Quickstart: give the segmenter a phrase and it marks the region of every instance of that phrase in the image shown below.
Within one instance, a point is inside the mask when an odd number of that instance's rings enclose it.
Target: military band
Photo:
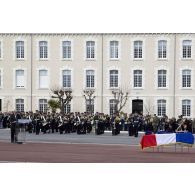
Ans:
[[[14,142],[16,141],[14,137],[17,121],[19,119],[28,119],[31,121],[26,127],[26,131],[30,133],[35,133],[36,135],[50,133],[68,134],[71,133],[84,134],[88,134],[94,131],[96,135],[100,135],[106,131],[111,131],[113,136],[119,135],[121,131],[127,131],[129,136],[138,137],[138,132],[143,130],[146,134],[155,133],[164,133],[164,132],[168,133],[180,131],[187,131],[195,133],[195,119],[184,118],[179,115],[178,119],[174,118],[169,118],[164,114],[161,118],[155,115],[144,115],[136,113],[131,114],[121,113],[117,113],[110,116],[108,114],[100,113],[96,113],[92,115],[86,112],[82,113],[78,112],[65,114],[59,113],[43,113],[36,111],[35,113],[31,112],[19,113],[21,112],[0,113],[0,128],[11,128],[11,141]]]

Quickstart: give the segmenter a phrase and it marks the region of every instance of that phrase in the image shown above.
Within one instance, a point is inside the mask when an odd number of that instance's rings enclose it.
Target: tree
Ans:
[[[56,112],[57,109],[60,108],[60,105],[58,100],[50,99],[48,102],[49,108],[53,111],[51,112]]]
[[[123,92],[123,90],[121,89],[117,89],[119,90],[113,90],[112,93],[114,96],[115,103],[115,107],[116,113],[120,112],[126,104],[128,97],[129,92]]]
[[[64,109],[67,104],[69,104],[69,103],[72,99],[73,98],[72,94],[72,90],[71,89],[67,89],[55,87],[56,88],[51,89],[51,90],[53,94],[51,97],[54,98],[56,98],[58,102],[60,111],[63,113],[64,113]]]
[[[90,114],[92,115],[93,114],[92,105],[92,100],[96,99],[95,98],[94,94],[95,92],[95,90],[91,89],[86,89],[88,90],[83,90],[84,95],[83,95],[86,101],[87,104],[87,100],[89,102],[89,106]]]
[[[146,111],[148,114],[149,115],[153,113],[154,113],[154,109],[155,107],[154,102],[149,99],[149,101],[148,99],[144,105],[144,107]]]

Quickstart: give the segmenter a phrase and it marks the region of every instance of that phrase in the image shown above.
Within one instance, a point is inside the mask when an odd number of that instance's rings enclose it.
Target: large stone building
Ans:
[[[87,104],[83,95],[83,89],[94,89],[96,98],[94,100],[94,111],[108,113],[113,112],[114,104],[112,91],[121,88],[124,92],[129,91],[129,97],[123,111],[129,113],[136,111],[147,113],[155,113],[160,116],[165,113],[170,117],[174,116],[183,115],[189,117],[195,117],[195,109],[194,105],[195,99],[195,34],[132,34],[78,34],[0,34],[0,111],[5,111],[17,110],[26,111],[45,110],[47,106],[47,102],[51,95],[50,89],[56,87],[72,88],[73,94],[73,98],[69,106],[66,107],[66,111],[86,111]]]

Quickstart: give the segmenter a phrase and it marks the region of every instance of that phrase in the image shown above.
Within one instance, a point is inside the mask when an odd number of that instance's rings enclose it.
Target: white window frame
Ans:
[[[86,61],[96,61],[98,58],[98,54],[97,50],[98,48],[97,47],[98,43],[98,39],[93,36],[89,36],[89,37],[83,39],[83,60]],[[95,43],[94,49],[95,53],[94,54],[94,58],[87,58],[86,51],[86,43],[89,41],[94,41]]]
[[[38,103],[39,103],[39,111],[44,113],[46,112],[43,110],[46,110],[47,113],[48,107],[48,100],[46,99],[40,98]],[[46,100],[46,104],[45,102],[40,102],[42,100]],[[42,105],[43,111],[41,111],[40,107],[41,108]],[[45,108],[45,107],[46,107],[47,108]]]
[[[96,59],[96,55],[95,57],[96,53],[96,42],[93,40],[89,41],[86,41],[86,60],[87,60],[93,59],[91,60]],[[90,43],[89,45],[87,44]]]
[[[166,99],[158,99],[157,102],[157,116],[161,117],[165,114],[166,116],[167,112],[167,103]],[[163,114],[163,109],[165,109],[165,111]],[[159,108],[160,110],[160,115],[159,112]]]
[[[86,107],[85,110],[86,112],[90,112],[89,104],[90,106],[89,101],[89,99],[86,99],[85,102]],[[95,113],[95,99],[91,99],[92,113]]]
[[[24,98],[16,98],[15,101],[15,110],[18,112],[24,112],[25,110],[25,102]],[[23,102],[21,102],[17,103],[17,100],[23,100]],[[17,105],[18,105],[20,109],[18,111],[17,109]],[[24,107],[23,108],[23,109],[20,108]]]
[[[46,40],[42,41],[39,41],[39,59],[41,60],[48,59],[48,41],[44,41]],[[42,53],[41,51],[42,49]]]
[[[0,88],[2,88],[2,72],[0,68]]]
[[[109,56],[110,60],[118,60],[119,58],[119,48],[120,42],[117,40],[111,40],[109,43]],[[119,45],[113,44],[115,45],[111,45],[112,43],[116,43]],[[117,54],[117,58],[116,56]]]
[[[163,69],[159,69],[158,71],[157,69],[157,77],[158,77],[157,81],[157,85],[158,89],[162,89],[167,88],[167,70]],[[161,78],[161,83],[159,83],[159,77],[161,77],[160,80]],[[159,71],[163,71],[163,72],[159,74]],[[165,81],[165,86],[163,86],[164,84]],[[164,73],[165,70],[165,75]]]
[[[181,111],[182,113],[181,114],[185,117],[191,117],[192,115],[192,100],[190,99],[183,99],[181,105]],[[186,106],[185,110],[186,114],[185,116],[183,112],[184,110],[184,108],[182,107]],[[190,113],[188,116],[188,110],[189,112],[188,106],[190,106]],[[190,102],[190,104],[186,103],[185,105],[184,103],[183,105],[184,101]]]
[[[85,85],[87,89],[89,88],[92,89],[90,88],[94,89],[95,87],[95,70],[91,69],[87,69],[85,73],[86,77],[86,84]],[[88,80],[89,82],[89,87],[88,84]],[[93,75],[92,73],[93,70]],[[89,73],[90,71],[90,75]]]
[[[63,40],[62,43],[62,59],[65,60],[71,60],[72,58],[72,41],[70,40]],[[65,53],[65,57],[64,55]]]
[[[163,59],[167,59],[167,44],[168,46],[167,40],[158,40],[158,44],[157,55],[158,59],[163,60]],[[164,57],[164,51],[166,54],[165,53],[166,57]],[[161,58],[160,56],[161,54]]]
[[[19,40],[21,41],[17,40],[15,43],[15,53],[16,51],[15,55],[17,60],[21,60],[25,59],[25,44],[24,40]]]
[[[134,47],[133,52],[133,56],[134,60],[144,59],[143,58],[143,41],[141,40],[138,40],[134,41],[133,49]],[[135,57],[136,53],[135,55],[135,50],[139,51],[137,52],[138,57]],[[139,43],[136,47],[135,43]],[[141,58],[140,56],[140,52],[141,54]],[[140,50],[141,47],[141,52],[139,50]],[[140,44],[141,42],[141,46]]]
[[[49,87],[49,73],[48,69],[40,69],[38,70],[39,82],[39,87],[37,88],[42,89],[48,89]],[[41,71],[47,71],[47,87],[41,87],[41,74],[40,76]]]
[[[14,78],[15,82],[15,88],[17,89],[21,88],[25,88],[25,70],[23,69],[16,69],[15,72],[15,80]],[[24,86],[17,86],[17,81],[18,83],[17,78],[17,72],[19,71],[23,71],[24,75],[23,74],[24,79],[23,77],[23,82]]]
[[[133,72],[133,88],[136,89],[142,89],[143,87],[143,70],[141,69],[134,69]],[[135,86],[135,77],[137,75],[138,78],[138,75],[140,80],[140,75],[141,75],[141,86]],[[135,71],[141,71],[141,74],[137,74],[135,74]]]
[[[121,59],[121,49],[122,39],[118,36],[114,36],[113,34],[113,36],[106,38],[106,44],[107,48],[106,50],[107,54],[106,57],[108,61],[120,61]],[[110,42],[113,41],[118,41],[118,58],[110,58]]]
[[[118,69],[110,69],[109,72],[109,78],[108,76],[109,80],[109,88],[112,89],[118,89],[119,88],[119,75],[120,73]],[[114,75],[114,81],[116,78],[117,75],[117,83],[118,85],[117,86],[113,85],[115,86],[111,86],[111,71],[118,71],[118,74],[116,74],[112,75],[112,78]],[[115,85],[116,81],[113,82]]]
[[[132,60],[135,61],[144,61],[145,57],[145,47],[146,39],[143,37],[134,37],[136,38],[131,38],[131,50],[130,55]],[[134,42],[137,41],[142,41],[142,58],[134,58]]]
[[[182,72],[181,76],[182,78],[181,77],[182,83],[181,82],[182,85],[182,89],[192,89],[192,70],[190,69],[183,69]],[[186,83],[185,81],[186,86],[184,86],[183,85],[183,77],[186,76],[190,76],[190,86],[187,86],[188,84],[188,80],[187,82],[188,78],[186,78]],[[183,72],[185,71],[190,71],[190,74],[185,74],[184,76]]]
[[[109,99],[109,115],[111,115],[115,114],[117,110],[116,109],[116,100],[114,99]],[[112,110],[116,111],[111,113],[111,104],[113,108],[112,109]],[[111,102],[112,100],[112,104]]]
[[[59,82],[59,86],[63,88],[63,71],[66,70],[70,70],[71,72],[71,89],[75,88],[74,87],[74,69],[70,66],[61,66],[63,67],[59,68],[58,76],[59,80],[58,80]]]
[[[5,108],[4,103],[4,99],[5,97],[0,96],[1,103],[0,112],[3,112],[4,110],[4,106]]]
[[[13,40],[13,46],[12,47],[13,51],[12,49],[13,56],[13,60],[16,61],[23,61],[27,60],[27,51],[28,53],[27,48],[27,40],[25,36],[19,36],[14,39]],[[21,41],[24,42],[24,58],[17,58],[16,51],[16,43],[17,41]]]
[[[165,36],[160,36],[156,37],[155,42],[155,60],[158,61],[168,61],[170,58],[170,44],[173,44],[173,40],[175,40],[171,37],[169,36],[171,35],[163,35]],[[167,52],[166,58],[159,58],[158,54],[159,44],[158,45],[159,41],[166,41],[167,45],[166,50],[167,50],[166,54]],[[166,63],[165,64],[166,66]]]
[[[36,57],[37,61],[48,61],[50,57],[50,49],[51,51],[50,44],[50,39],[48,37],[44,36],[36,39]],[[48,54],[47,58],[40,58],[40,51],[39,42],[41,42],[42,41],[46,41],[47,43],[47,54]],[[61,49],[60,52],[61,54]]]
[[[72,112],[72,104],[70,102],[64,106],[64,113],[67,114]],[[69,110],[71,111],[68,111]]]
[[[154,83],[153,81],[154,85],[154,88],[158,90],[165,90],[169,89],[169,76],[170,78],[169,73],[169,67],[165,66],[166,65],[162,65],[158,66],[160,65],[155,65],[154,74]],[[161,70],[166,70],[166,87],[158,87],[158,71]]]
[[[72,61],[74,58],[74,39],[72,39],[68,36],[66,36],[62,38],[59,43],[60,47],[59,52],[60,50],[59,56],[62,61]],[[71,42],[71,58],[63,58],[63,42],[64,42],[67,41]]]
[[[182,43],[182,59],[192,59],[192,40],[183,40]],[[184,58],[184,49],[185,48],[186,55]],[[187,42],[190,42],[190,44],[187,44]],[[188,56],[190,52],[190,57],[188,57]]]
[[[3,58],[3,42],[0,38],[0,60],[4,59]]]
[[[62,69],[62,84],[61,84],[63,88],[67,89],[71,89],[72,87],[72,70],[68,69],[64,69],[63,71]],[[64,86],[64,76],[70,76],[70,79],[68,77],[68,80],[69,80],[71,81],[68,81],[68,85],[69,84],[71,85],[69,86]],[[71,73],[69,74],[64,74],[65,71],[69,71]],[[67,82],[67,80],[66,78],[66,82]]]
[[[3,70],[4,69],[0,68],[0,89],[4,88],[3,87]]]

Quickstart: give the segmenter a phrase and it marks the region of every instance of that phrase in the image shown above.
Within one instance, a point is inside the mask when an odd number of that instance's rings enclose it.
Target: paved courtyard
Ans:
[[[0,130],[0,162],[36,162],[59,163],[131,163],[129,162],[137,163],[160,162],[165,163],[167,162],[172,163],[183,162],[188,163],[195,162],[195,147],[189,149],[185,147],[177,146],[177,148],[174,146],[164,147],[159,149],[155,148],[154,150],[150,148],[143,151],[140,148],[139,144],[141,137],[136,138],[128,136],[127,132],[123,132],[117,136],[112,136],[110,131],[98,136],[93,133],[88,135],[66,134],[61,135],[59,134],[42,134],[38,135],[32,134],[26,134],[24,144],[10,144],[10,129],[5,130]]]
[[[49,133],[45,134],[41,133],[38,135],[26,133],[25,136],[22,132],[21,136],[19,133],[19,139],[26,142],[32,142],[37,143],[41,142],[50,143],[80,143],[107,144],[113,144],[132,145],[138,145],[140,141],[140,138],[130,137],[129,137],[127,132],[120,132],[122,133],[116,136],[112,136],[112,132],[106,131],[105,133],[101,135],[97,135],[93,132],[89,134],[79,135],[75,133],[67,134],[61,134],[57,133],[51,134],[53,133],[47,134]],[[0,140],[9,142],[10,140],[10,130],[8,129],[1,129],[0,132]]]

